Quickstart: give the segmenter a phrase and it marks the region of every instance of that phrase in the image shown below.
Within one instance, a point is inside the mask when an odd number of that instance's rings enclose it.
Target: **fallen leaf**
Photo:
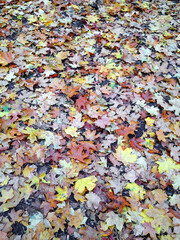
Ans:
[[[97,181],[97,178],[94,176],[91,176],[77,180],[75,184],[75,188],[77,191],[78,192],[82,194],[84,193],[87,188],[88,191],[92,191],[95,187],[96,186],[95,182]]]
[[[137,158],[136,154],[132,154],[132,148],[126,148],[124,151],[123,148],[119,145],[117,149],[116,148],[116,153],[113,155],[115,156],[117,160],[122,162],[126,165],[131,164],[129,163],[134,163],[137,159]]]
[[[6,52],[8,53],[0,52],[0,64],[3,66],[5,66],[12,62],[13,62],[12,52]]]
[[[1,194],[2,196],[0,198],[0,202],[3,202],[4,203],[8,200],[13,198],[14,196],[14,192],[12,188],[10,190],[6,190],[2,189]]]
[[[56,188],[56,191],[59,193],[56,195],[56,199],[59,201],[63,201],[67,199],[68,197],[68,190],[66,186],[65,185],[64,189],[59,186]]]
[[[71,126],[69,126],[69,127],[65,129],[66,134],[67,134],[73,137],[78,137],[79,136],[79,132],[77,132],[77,127]]]
[[[166,141],[166,139],[164,133],[162,129],[158,130],[160,131],[156,131],[156,135],[157,135],[159,141],[167,142]]]

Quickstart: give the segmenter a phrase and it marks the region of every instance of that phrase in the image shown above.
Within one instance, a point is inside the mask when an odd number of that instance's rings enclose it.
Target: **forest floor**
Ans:
[[[177,1],[130,1],[126,0],[112,1],[87,0],[83,1],[39,0],[35,1],[1,0],[0,8],[0,142],[0,240],[97,240],[151,240],[180,240],[180,159],[180,145],[179,141],[180,131],[180,88],[178,80],[180,76],[180,23],[179,19],[180,5]]]

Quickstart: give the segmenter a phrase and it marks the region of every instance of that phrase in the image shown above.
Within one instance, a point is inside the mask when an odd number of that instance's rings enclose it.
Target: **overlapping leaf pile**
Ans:
[[[1,95],[0,124],[1,131],[0,136],[0,239],[54,239],[103,239],[159,239],[163,240],[180,239],[179,155],[180,117],[179,80],[180,74],[179,47],[180,35],[178,31],[179,23],[178,15],[179,5],[172,1],[128,1],[124,0],[114,1],[64,1],[56,0],[20,1],[1,1],[0,20],[0,91]]]

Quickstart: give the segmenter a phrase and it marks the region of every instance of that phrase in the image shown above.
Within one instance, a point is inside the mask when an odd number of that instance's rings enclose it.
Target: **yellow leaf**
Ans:
[[[77,192],[82,193],[84,192],[86,188],[90,191],[94,189],[96,185],[95,183],[97,180],[98,179],[94,176],[91,176],[77,180],[75,184],[75,190],[76,188]]]
[[[79,7],[77,5],[71,4],[71,6],[75,11],[78,10],[79,12]]]
[[[27,127],[25,128],[27,129],[22,130],[22,133],[30,135],[28,137],[28,138],[32,144],[33,143],[37,140],[38,133],[39,135],[39,130],[33,128]]]
[[[17,41],[23,44],[24,45],[29,42],[26,40],[26,35],[22,33],[22,34],[19,35],[17,39]]]
[[[132,150],[132,148],[126,148],[124,151],[120,145],[119,145],[117,149],[116,148],[116,153],[113,155],[115,156],[117,160],[122,162],[126,165],[130,164],[128,163],[133,163],[137,160],[137,156],[135,154],[131,154]]]
[[[43,178],[46,176],[46,173],[41,173],[43,174],[40,174],[39,178],[42,182],[47,184],[52,182],[49,181],[47,181]]]
[[[36,184],[36,189],[40,188],[39,187],[39,178],[37,176],[33,176],[30,181],[31,181],[30,187],[31,186],[33,185]]]
[[[65,129],[66,134],[71,135],[73,137],[78,137],[79,136],[79,132],[77,132],[77,127],[76,127],[71,126]]]
[[[1,202],[5,203],[8,199],[12,199],[14,196],[13,189],[11,188],[10,190],[6,190],[2,189],[1,194],[2,196],[0,198],[0,202]]]
[[[58,197],[56,199],[60,201],[63,201],[67,199],[68,197],[68,191],[66,185],[64,189],[59,186],[56,188],[56,190],[58,193],[56,196]]]
[[[146,212],[147,212],[148,209],[144,209],[146,210],[142,210],[142,213],[141,211],[140,216],[144,217],[143,218],[142,223],[147,222],[148,223],[152,221],[154,219],[151,217],[147,216]]]
[[[2,182],[1,182],[0,186],[2,186],[7,185],[10,178],[8,177],[10,176],[6,176],[5,180]]]
[[[77,112],[76,108],[72,107],[69,109],[71,110],[70,113],[71,114],[75,115]]]
[[[48,230],[46,228],[46,230],[40,233],[39,240],[43,240],[52,239],[50,238],[51,236]]]
[[[28,19],[29,22],[32,23],[37,21],[39,19],[35,16],[33,15],[30,15]]]
[[[168,172],[169,174],[170,170],[174,170],[175,169],[180,170],[180,165],[179,165],[170,157],[166,158],[168,159],[163,158],[158,161],[157,160],[157,164],[160,166],[158,167],[159,173]]]
[[[67,51],[63,52],[59,52],[56,56],[56,60],[58,64],[62,64],[62,60],[67,58],[69,54],[69,52]]]
[[[88,15],[86,19],[88,20],[88,21],[93,23],[98,22],[99,18],[98,16],[90,15],[89,16]]]
[[[35,170],[35,168],[31,168],[31,166],[29,169],[28,165],[24,168],[23,173],[24,177],[29,177],[27,176]]]
[[[155,121],[155,120],[149,117],[145,119],[146,122],[148,126],[153,126],[153,124]]]
[[[24,196],[25,200],[27,200],[33,191],[33,190],[29,184],[25,184],[24,187],[22,187],[18,189],[22,194]]]
[[[82,77],[77,76],[74,78],[73,79],[74,82],[82,84],[86,82],[86,79]]]
[[[152,139],[145,138],[145,146],[150,149],[152,150],[154,146],[154,140]]]
[[[144,197],[144,195],[146,192],[143,188],[135,183],[127,183],[126,187],[124,188],[126,189],[130,189],[130,191],[134,193],[136,197],[140,198],[138,199],[143,199]]]

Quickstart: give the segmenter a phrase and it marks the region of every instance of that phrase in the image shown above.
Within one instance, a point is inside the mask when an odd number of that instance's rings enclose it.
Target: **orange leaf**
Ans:
[[[158,130],[160,131],[156,131],[156,135],[157,135],[159,141],[167,142],[166,141],[166,139],[164,133],[162,129]]]
[[[12,53],[11,52],[3,53],[5,52],[0,52],[0,64],[3,66],[5,66],[12,62],[13,62]]]

